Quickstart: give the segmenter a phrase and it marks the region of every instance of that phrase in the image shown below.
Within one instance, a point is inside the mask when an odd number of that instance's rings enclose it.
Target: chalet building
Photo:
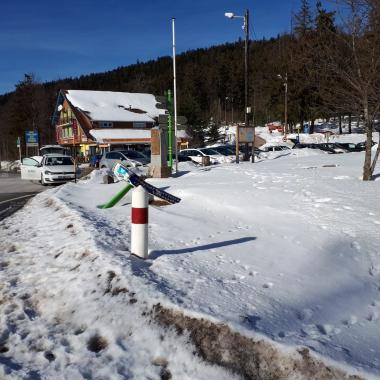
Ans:
[[[74,147],[84,155],[94,154],[97,149],[108,150],[113,147],[131,144],[151,144],[151,128],[158,124],[158,118],[160,114],[165,114],[166,110],[157,108],[157,103],[153,94],[100,91],[75,90],[60,90],[53,118],[56,134],[56,140],[59,145]]]

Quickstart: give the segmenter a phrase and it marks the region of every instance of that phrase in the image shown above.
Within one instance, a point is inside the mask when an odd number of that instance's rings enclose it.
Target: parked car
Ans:
[[[338,144],[332,143],[321,143],[323,144],[318,144],[320,150],[325,151],[332,154],[345,153],[345,150],[338,146]]]
[[[40,155],[42,156],[48,154],[58,154],[62,155],[71,156],[70,149],[66,147],[63,147],[59,145],[45,145],[40,148]]]
[[[361,143],[357,143],[356,145],[358,149],[362,149],[364,151],[366,148],[366,142],[359,142]],[[372,142],[372,145],[370,146],[374,146],[376,144],[373,140]]]
[[[197,163],[202,163],[202,158],[208,156],[210,157],[210,162],[211,164],[215,164],[225,162],[231,162],[229,159],[224,157],[223,155],[216,151],[210,148],[201,148],[197,149],[184,149],[179,152],[183,155],[191,158],[191,160]]]
[[[47,154],[43,156],[36,156],[28,158],[23,158],[21,166],[21,179],[28,180],[40,181],[42,185],[46,185],[56,183],[64,183],[73,180],[75,177],[75,170],[74,161],[71,156],[54,154]]]
[[[178,162],[181,162],[192,161],[190,157],[186,155],[183,154],[179,151],[177,154],[178,158]],[[173,162],[176,159],[175,154],[173,151],[172,156]]]
[[[101,154],[94,154],[96,155],[92,155],[90,159],[90,166],[95,168],[99,168],[100,161],[103,155]]]
[[[346,152],[357,152],[365,150],[365,146],[358,146],[357,144],[353,143],[336,143],[335,145],[340,148],[344,150]]]
[[[265,152],[276,151],[287,151],[291,149],[291,148],[285,145],[266,145],[261,147],[261,151]]]
[[[215,151],[216,151],[222,155],[229,158],[230,162],[234,162],[236,159],[236,153],[235,148],[233,148],[230,146],[222,145],[218,145],[220,146],[213,146],[209,148]],[[244,154],[240,152],[239,153],[239,160],[243,160],[244,156]]]
[[[128,167],[137,167],[142,166],[144,165],[140,162],[136,160],[128,158],[123,152],[124,151],[113,151],[103,154],[99,164],[100,168],[106,168],[111,170],[114,165],[119,162]]]
[[[119,152],[121,153],[130,160],[139,162],[143,165],[148,165],[150,162],[150,155],[149,157],[145,154],[139,151],[129,149],[127,150],[120,150]]]

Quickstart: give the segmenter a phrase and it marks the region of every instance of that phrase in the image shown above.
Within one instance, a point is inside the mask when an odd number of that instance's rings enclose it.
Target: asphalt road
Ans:
[[[0,220],[1,220],[10,215],[19,209],[32,197],[46,188],[37,183],[33,183],[29,181],[21,180],[20,174],[10,173],[6,173],[0,172]]]

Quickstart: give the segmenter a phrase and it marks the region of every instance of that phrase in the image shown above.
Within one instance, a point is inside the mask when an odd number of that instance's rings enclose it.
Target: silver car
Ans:
[[[104,154],[103,155],[100,161],[99,166],[101,168],[106,168],[112,170],[113,166],[117,163],[121,163],[126,166],[129,167],[140,167],[144,165],[140,162],[136,160],[128,158],[126,154],[125,154],[121,151],[112,151]]]

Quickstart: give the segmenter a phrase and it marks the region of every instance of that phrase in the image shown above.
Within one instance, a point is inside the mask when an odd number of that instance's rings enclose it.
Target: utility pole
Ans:
[[[249,11],[247,8],[246,11],[244,18],[245,41],[245,127],[249,127],[248,98],[248,85],[249,79],[248,75],[249,75],[248,69],[249,53]]]
[[[227,100],[229,99],[227,96],[225,97],[224,108],[225,113],[224,111],[225,116],[224,114],[225,118],[224,117],[225,121],[224,119],[225,122],[225,125],[227,125]]]
[[[286,71],[285,76],[285,84],[284,82],[285,90],[285,109],[284,114],[285,112],[284,121],[284,129],[285,139],[288,132],[288,93],[288,74]]]
[[[177,95],[176,88],[176,57],[175,36],[175,18],[172,18],[172,29],[173,51],[173,72],[174,102],[174,134],[175,156],[175,168],[176,174],[178,171],[178,158],[177,137],[177,98],[176,93]]]
[[[248,90],[249,74],[248,66],[249,58],[249,11],[247,8],[244,16],[235,15],[233,12],[226,12],[225,15],[228,19],[239,18],[244,20],[244,26],[243,24],[245,35],[245,53],[244,66],[245,88],[244,94],[245,104],[244,114],[245,116],[245,127],[249,127],[249,114],[251,113],[251,109],[248,105],[248,96],[249,88]],[[236,163],[239,164],[239,128],[237,124],[236,129]],[[254,156],[252,156],[252,162],[254,162]],[[252,146],[252,150],[254,149]]]

